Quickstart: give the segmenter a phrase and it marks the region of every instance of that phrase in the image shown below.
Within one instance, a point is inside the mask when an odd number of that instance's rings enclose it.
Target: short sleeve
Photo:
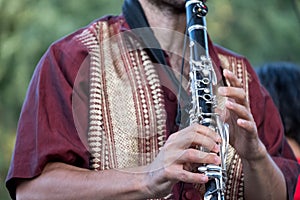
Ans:
[[[88,86],[87,81],[80,82],[88,72],[79,74],[78,72],[88,58],[88,52],[76,42],[73,34],[52,45],[41,59],[32,77],[22,109],[18,125],[15,147],[6,181],[6,185],[12,198],[15,199],[15,190],[20,180],[31,179],[41,174],[43,169],[48,162],[61,162],[84,168],[88,168],[89,153],[84,141],[87,127],[87,116]],[[75,80],[81,88],[83,92],[74,91],[74,88]],[[73,99],[74,93],[78,96],[76,104],[74,107]],[[74,122],[79,120],[83,123],[80,127]],[[74,115],[74,109],[82,115]]]

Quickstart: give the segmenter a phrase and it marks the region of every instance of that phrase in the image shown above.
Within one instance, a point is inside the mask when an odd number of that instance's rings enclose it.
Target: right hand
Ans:
[[[219,165],[221,161],[217,154],[219,150],[218,143],[222,142],[220,136],[209,128],[195,123],[190,126],[175,133],[174,133],[169,137],[156,158],[147,168],[147,180],[146,178],[149,194],[153,197],[163,197],[169,194],[176,183],[180,181],[188,183],[197,183],[203,184],[208,181],[208,177],[203,174],[191,172],[191,166],[195,164],[200,164],[202,163]],[[196,145],[202,146],[215,153],[207,153],[194,148]]]

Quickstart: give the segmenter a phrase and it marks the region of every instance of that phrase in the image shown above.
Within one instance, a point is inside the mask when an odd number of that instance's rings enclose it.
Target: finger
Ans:
[[[206,126],[196,123],[195,123],[190,126],[190,127],[194,133],[195,131],[196,133],[207,137],[214,141],[214,142],[219,143],[222,141],[222,140],[219,134],[214,131],[210,128]]]
[[[251,121],[242,119],[238,119],[237,122],[238,126],[242,127],[244,129],[249,133],[256,133],[257,131],[256,125],[254,121]]]
[[[243,105],[241,105],[237,103],[229,101],[228,100],[225,104],[227,109],[228,109],[233,112],[239,117],[237,118],[241,118],[247,120],[253,120],[253,117],[251,113],[250,113],[248,108]]]
[[[237,77],[237,76],[227,69],[224,69],[223,74],[226,79],[229,83],[231,87],[237,87],[241,88],[242,87],[242,83],[241,82]]]
[[[177,170],[179,171],[175,171],[175,174],[177,181],[181,181],[187,183],[198,183],[203,184],[207,182],[208,182],[208,177],[206,175],[199,173],[195,173],[184,170]]]
[[[219,165],[221,162],[220,158],[217,154],[213,153],[209,153],[201,151],[197,149],[190,148],[185,150],[184,150],[181,156],[179,157],[178,162],[181,163],[187,163],[212,164]]]
[[[202,146],[213,152],[217,152],[220,150],[216,147],[218,142],[219,144],[222,140],[220,136],[210,128],[207,127],[196,123],[194,123],[194,124],[184,129],[169,136],[168,140],[164,146],[170,149],[176,150],[181,149],[186,149],[197,145]]]
[[[204,135],[196,134],[194,137],[194,138],[190,146],[189,147],[201,146],[207,149],[208,151],[218,153],[220,149],[219,144],[213,140],[211,138]]]
[[[248,103],[246,99],[246,94],[244,90],[245,89],[233,87],[219,87],[218,89],[218,93],[219,95],[233,99],[238,103],[244,105],[248,107]]]

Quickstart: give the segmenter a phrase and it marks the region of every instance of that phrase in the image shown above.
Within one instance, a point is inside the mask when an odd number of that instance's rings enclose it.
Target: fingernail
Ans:
[[[220,164],[221,162],[221,160],[219,156],[215,156],[214,160],[216,164]]]
[[[220,150],[220,145],[216,144],[213,149],[214,152],[218,153]]]
[[[222,138],[218,135],[216,139],[216,142],[221,143],[222,142]]]
[[[224,73],[231,74],[233,73],[229,70],[227,69],[226,69],[225,68]]]
[[[208,176],[203,175],[202,177],[201,175],[201,182],[207,182],[208,180]]]
[[[226,101],[225,104],[227,107],[232,107],[233,103],[230,101]]]

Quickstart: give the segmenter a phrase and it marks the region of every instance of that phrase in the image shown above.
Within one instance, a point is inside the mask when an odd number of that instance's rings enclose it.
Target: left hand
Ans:
[[[225,104],[226,108],[226,112],[229,111],[226,121],[229,124],[230,144],[235,148],[242,159],[251,160],[256,160],[262,158],[266,155],[266,151],[264,146],[260,140],[258,134],[256,124],[250,110],[249,102],[248,102],[245,90],[243,89],[241,81],[231,72],[225,69],[223,74],[230,86],[226,87],[221,87],[217,90],[220,96],[227,97],[227,100]]]

